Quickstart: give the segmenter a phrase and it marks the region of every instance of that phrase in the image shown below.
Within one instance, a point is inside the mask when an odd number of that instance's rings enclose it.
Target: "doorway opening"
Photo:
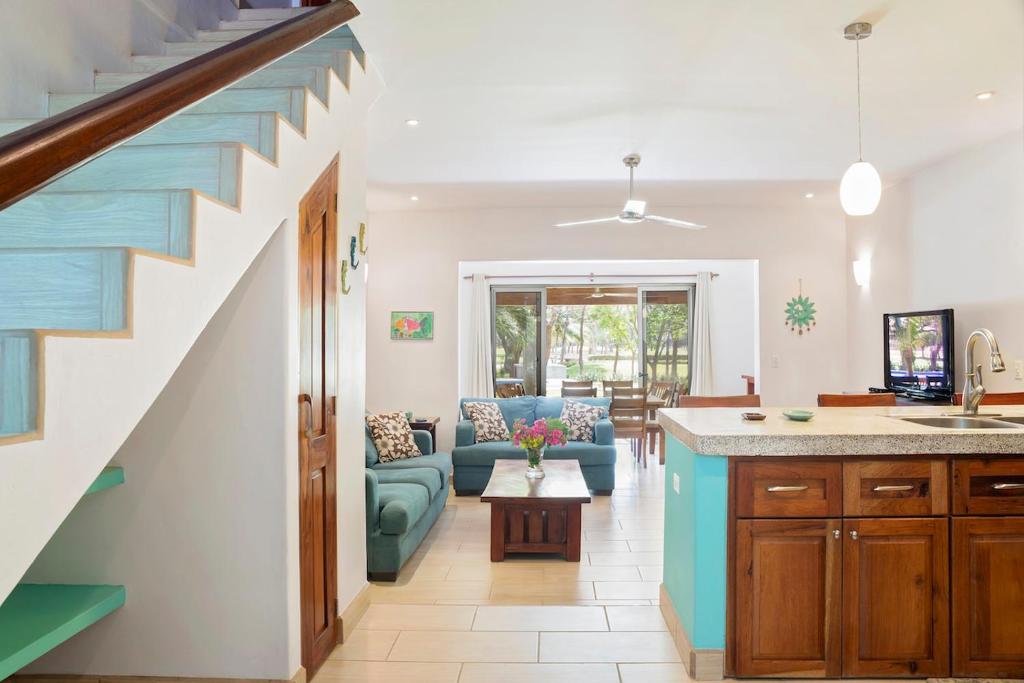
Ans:
[[[656,381],[678,382],[680,387],[688,387],[691,339],[689,322],[694,294],[693,285],[654,285],[631,284],[608,286],[541,286],[519,287],[499,285],[492,286],[492,343],[496,386],[520,384],[524,395],[560,395],[563,380],[628,380],[644,386]]]

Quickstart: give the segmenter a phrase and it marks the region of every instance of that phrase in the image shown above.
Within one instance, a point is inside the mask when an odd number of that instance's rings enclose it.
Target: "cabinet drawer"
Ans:
[[[736,514],[740,517],[837,517],[841,515],[842,504],[841,483],[842,471],[840,462],[787,463],[783,462],[741,462],[736,464]]]
[[[991,460],[966,459],[954,461],[954,514],[987,515],[1015,515],[1024,514],[1024,459]]]
[[[868,516],[917,516],[946,515],[948,511],[948,464],[944,461],[900,461],[871,461],[849,462],[843,464],[844,515],[849,517]]]

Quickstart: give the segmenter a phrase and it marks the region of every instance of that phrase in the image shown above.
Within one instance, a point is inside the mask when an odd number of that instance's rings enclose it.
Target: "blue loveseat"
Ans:
[[[372,580],[394,581],[400,569],[416,549],[443,510],[449,493],[449,478],[452,468],[451,457],[445,453],[434,453],[431,435],[428,431],[413,430],[413,436],[423,456],[383,463],[379,461],[378,453],[371,437],[366,435],[366,460],[365,479],[367,550],[367,574]]]
[[[563,406],[563,398],[526,396],[506,399],[480,398],[464,398],[460,400],[460,420],[456,426],[456,446],[451,453],[454,470],[454,486],[456,495],[478,494],[486,489],[496,459],[526,459],[525,451],[514,446],[511,441],[476,443],[474,424],[467,417],[464,408],[465,402],[492,402],[497,404],[510,431],[517,420],[524,418],[530,424],[539,419],[560,417]],[[616,453],[613,424],[606,417],[596,422],[593,442],[570,442],[564,447],[548,447],[544,459],[575,459],[579,461],[589,489],[599,494],[610,494],[614,488]],[[579,398],[574,400],[608,409],[610,398]]]

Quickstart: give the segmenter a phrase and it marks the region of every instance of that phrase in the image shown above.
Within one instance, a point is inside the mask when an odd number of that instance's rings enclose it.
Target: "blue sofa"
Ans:
[[[460,420],[456,426],[456,445],[452,452],[452,462],[454,469],[454,486],[456,495],[479,494],[485,489],[496,459],[526,459],[525,451],[514,446],[511,441],[476,443],[474,424],[467,418],[464,408],[465,402],[492,402],[497,404],[510,430],[517,420],[525,418],[530,425],[537,419],[560,418],[563,406],[563,398],[526,396],[506,399],[480,398],[464,398],[460,400]],[[548,447],[544,459],[575,459],[579,461],[588,487],[597,494],[610,494],[614,488],[616,453],[613,424],[606,417],[596,422],[593,442],[570,442],[564,447]],[[574,400],[608,409],[610,398],[579,398]]]
[[[417,548],[445,507],[449,491],[449,477],[452,470],[451,457],[445,453],[434,453],[431,435],[428,431],[414,430],[412,434],[423,456],[384,463],[379,461],[378,453],[371,437],[366,434],[366,460],[365,479],[367,550],[367,572],[371,580],[394,581],[400,569]]]

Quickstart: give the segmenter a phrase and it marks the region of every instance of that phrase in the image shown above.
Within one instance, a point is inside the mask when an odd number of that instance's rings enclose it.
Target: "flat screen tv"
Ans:
[[[887,314],[883,315],[885,344],[884,353],[885,387],[895,391],[919,391],[947,396],[954,392],[955,370],[953,347],[954,331],[954,316],[952,308],[939,310]]]

